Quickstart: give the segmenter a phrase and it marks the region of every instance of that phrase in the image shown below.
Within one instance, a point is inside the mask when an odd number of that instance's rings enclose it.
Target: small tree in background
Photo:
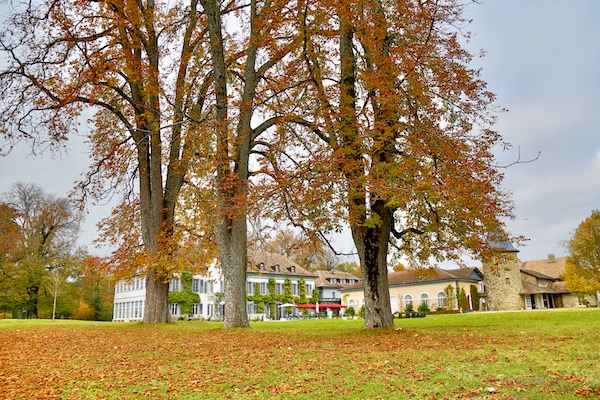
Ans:
[[[597,250],[600,249],[600,210],[593,210],[590,216],[585,219],[578,227],[568,244],[570,254],[567,258],[566,263],[565,280],[570,291],[574,293],[587,294],[600,291],[600,252]]]
[[[449,285],[444,289],[444,293],[446,294],[447,309],[452,310],[456,308],[456,304],[455,291],[453,285]]]
[[[480,301],[479,296],[478,289],[476,285],[472,285],[470,286],[470,290],[471,298],[473,303],[473,307],[475,311],[479,311],[479,305]]]

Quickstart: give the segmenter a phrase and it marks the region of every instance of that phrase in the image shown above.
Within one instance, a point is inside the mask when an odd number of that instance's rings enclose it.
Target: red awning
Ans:
[[[306,304],[297,305],[296,308],[301,309],[316,309],[316,306],[317,305],[308,303]]]
[[[319,304],[319,308],[332,309],[336,309],[347,308],[347,306],[338,304]]]

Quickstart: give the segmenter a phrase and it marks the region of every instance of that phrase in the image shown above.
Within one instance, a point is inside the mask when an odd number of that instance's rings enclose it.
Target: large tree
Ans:
[[[78,193],[85,199],[103,200],[116,190],[121,190],[123,201],[105,227],[114,234],[123,233],[120,238],[110,237],[109,243],[125,246],[115,252],[113,265],[130,267],[133,272],[147,275],[145,322],[164,322],[168,320],[168,281],[173,272],[173,262],[177,248],[174,238],[176,209],[184,181],[193,160],[206,156],[204,143],[211,137],[200,130],[210,105],[205,101],[212,81],[212,70],[205,68],[205,31],[197,0],[175,3],[165,1],[103,0],[98,2],[80,1],[43,1],[26,3],[8,20],[0,38],[0,49],[5,60],[0,77],[2,102],[0,132],[11,140],[30,139],[52,144],[61,143],[78,130],[77,122],[84,110],[94,124],[88,137],[91,148],[91,169],[80,184]],[[132,222],[127,229],[121,224],[124,220]]]
[[[577,228],[568,244],[569,252],[566,262],[566,282],[570,290],[575,293],[586,294],[592,293],[600,291],[600,210],[593,210],[590,216],[585,219]]]
[[[22,243],[21,232],[16,220],[17,214],[15,210],[9,205],[0,201],[0,310],[5,313],[13,310],[18,304],[14,289],[16,270],[16,261],[22,257]]]
[[[256,148],[259,143],[267,143],[267,139],[262,139],[281,119],[283,112],[275,106],[296,83],[296,76],[289,73],[302,42],[303,33],[296,28],[302,18],[303,4],[293,1],[251,0],[247,2],[232,1],[224,4],[217,0],[200,0],[206,14],[210,43],[210,51],[214,76],[214,91],[216,102],[214,129],[216,136],[216,179],[215,184],[217,196],[216,235],[217,246],[224,279],[225,327],[243,327],[249,325],[246,310],[245,285],[247,261],[247,221],[252,155],[262,156]]]
[[[494,121],[492,110],[493,94],[489,93],[477,70],[468,67],[472,55],[461,47],[459,37],[465,24],[462,4],[452,0],[428,2],[416,1],[391,2],[345,0],[329,6],[322,4],[322,12],[306,22],[304,29],[314,33],[305,37],[303,52],[307,85],[297,92],[296,104],[304,105],[303,113],[288,117],[289,129],[280,131],[280,147],[273,150],[269,165],[263,167],[271,172],[271,181],[280,198],[296,206],[283,206],[279,214],[316,228],[323,226],[335,228],[330,222],[342,217],[349,223],[361,265],[365,288],[366,327],[386,327],[393,325],[387,279],[387,261],[391,245],[409,258],[425,263],[449,259],[457,260],[467,252],[482,257],[488,250],[486,236],[503,231],[503,219],[511,216],[512,203],[500,187],[502,175],[494,167],[493,147],[501,143],[501,137],[490,128]],[[297,133],[302,126],[304,134]]]
[[[29,318],[37,318],[41,291],[47,282],[51,270],[57,268],[61,261],[73,251],[82,218],[82,214],[65,198],[61,198],[45,193],[42,188],[33,184],[17,183],[12,186],[10,191],[4,194],[4,200],[13,211],[12,220],[7,227],[10,231],[11,238],[14,242],[10,245],[10,253],[4,254],[11,260],[3,260],[5,265],[3,271],[6,287],[12,291],[12,300],[14,305],[22,309]]]

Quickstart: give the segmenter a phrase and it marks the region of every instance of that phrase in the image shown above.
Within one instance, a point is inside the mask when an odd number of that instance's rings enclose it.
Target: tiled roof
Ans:
[[[469,267],[465,268],[462,268],[447,270],[446,271],[455,277],[461,279],[475,279],[479,280],[483,278],[483,274],[477,268],[473,267]]]
[[[540,260],[522,262],[521,269],[529,270],[557,279],[564,275],[565,269],[566,257],[560,257],[556,258],[551,258]]]
[[[318,278],[316,279],[315,284],[316,286],[325,287],[334,287],[338,288],[347,287],[355,284],[339,283],[332,283],[331,281],[332,279],[357,280],[361,281],[362,279],[358,278],[352,274],[348,272],[332,271],[318,270],[314,271]]]
[[[553,281],[557,279],[546,275],[541,273],[537,271],[528,269],[521,268],[520,271],[523,273],[525,273],[537,278],[542,279]]]
[[[297,275],[301,275],[314,277],[317,275],[301,267],[285,256],[276,253],[256,252],[249,252],[248,257],[248,265],[247,272],[261,273],[266,274]],[[259,269],[261,262],[264,266],[264,270]],[[279,266],[279,270],[277,270],[276,266]]]
[[[488,240],[488,244],[490,248],[498,250],[502,252],[519,252],[509,241],[504,238],[494,235],[495,236],[491,236]]]
[[[571,293],[569,289],[567,287],[566,282],[562,281],[557,281],[549,284],[548,286],[552,289],[557,293],[562,293],[564,294]]]
[[[566,288],[563,282],[555,282],[550,284],[546,287],[542,287],[523,281],[522,284],[522,294],[541,294],[545,293],[552,294],[559,294],[570,293]]]
[[[479,280],[469,276],[474,269],[475,268],[464,268],[452,270],[446,270],[439,268],[428,268],[426,269],[407,270],[388,274],[388,278],[389,286],[396,286],[413,284],[429,282],[433,282],[458,279],[475,282]],[[362,281],[361,283],[349,286],[345,289],[358,289],[363,287]]]

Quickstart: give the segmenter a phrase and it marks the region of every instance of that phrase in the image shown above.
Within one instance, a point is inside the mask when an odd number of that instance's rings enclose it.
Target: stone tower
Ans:
[[[519,310],[524,308],[524,301],[522,295],[523,290],[520,269],[520,263],[517,256],[518,250],[514,248],[510,242],[506,241],[490,241],[489,243],[492,248],[497,250],[497,254],[491,259],[483,263],[484,285],[486,295],[485,300],[485,309],[492,311],[509,310]]]

